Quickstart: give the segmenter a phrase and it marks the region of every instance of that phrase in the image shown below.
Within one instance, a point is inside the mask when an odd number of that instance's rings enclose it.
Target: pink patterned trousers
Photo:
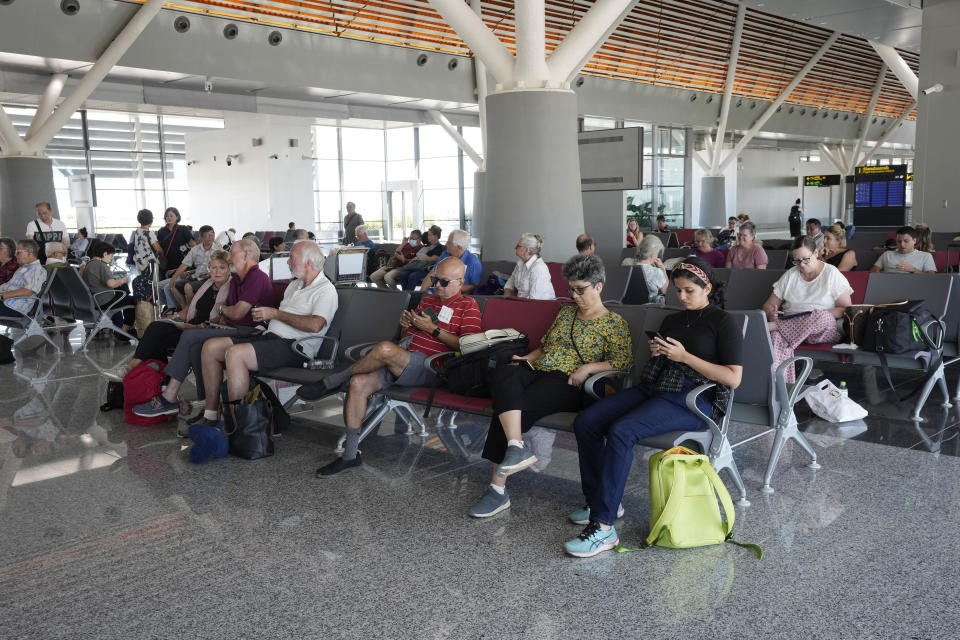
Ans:
[[[794,349],[804,342],[815,344],[820,343],[835,343],[841,340],[841,334],[837,327],[837,320],[828,310],[815,310],[811,314],[785,320],[777,320],[775,328],[770,331],[774,352],[775,368],[794,355]],[[794,368],[790,366],[785,373],[786,382],[791,383],[795,382],[795,375]]]

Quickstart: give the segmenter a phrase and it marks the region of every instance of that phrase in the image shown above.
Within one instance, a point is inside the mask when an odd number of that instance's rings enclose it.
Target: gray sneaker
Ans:
[[[497,469],[497,473],[498,477],[505,477],[523,470],[537,462],[537,457],[528,447],[508,446],[506,454]]]
[[[473,505],[469,511],[470,516],[476,518],[485,518],[490,517],[510,507],[511,505],[509,496],[506,492],[502,495],[489,486],[484,495]]]

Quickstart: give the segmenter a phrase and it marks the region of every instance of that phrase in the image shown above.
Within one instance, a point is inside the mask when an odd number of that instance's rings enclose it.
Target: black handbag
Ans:
[[[274,451],[273,434],[281,432],[289,423],[289,417],[270,388],[264,384],[256,384],[251,380],[252,388],[240,402],[228,402],[226,384],[222,385],[221,390],[224,424],[224,433],[228,437],[230,453],[249,460],[255,460],[273,455]]]

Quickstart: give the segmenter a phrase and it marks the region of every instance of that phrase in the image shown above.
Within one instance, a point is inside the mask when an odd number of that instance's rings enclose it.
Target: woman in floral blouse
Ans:
[[[562,307],[538,348],[524,356],[514,356],[514,362],[499,367],[494,373],[491,384],[494,414],[483,451],[483,457],[496,464],[491,485],[469,512],[472,517],[489,517],[509,507],[510,501],[505,489],[506,477],[536,463],[537,457],[523,444],[522,435],[544,417],[557,412],[581,410],[584,402],[584,384],[591,375],[610,370],[626,371],[632,364],[632,344],[628,324],[621,316],[606,309],[601,298],[605,274],[602,260],[594,255],[577,255],[566,261],[562,274],[569,283],[568,291],[576,304]]]

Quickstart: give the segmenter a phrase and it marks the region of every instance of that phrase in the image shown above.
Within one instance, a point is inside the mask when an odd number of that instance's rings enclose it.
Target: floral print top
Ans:
[[[579,308],[575,305],[564,305],[539,345],[544,355],[533,363],[535,368],[542,371],[562,371],[569,375],[584,364],[598,362],[609,361],[615,370],[622,371],[628,370],[633,361],[631,335],[627,322],[619,314],[612,312],[591,320],[582,320],[575,317]]]

